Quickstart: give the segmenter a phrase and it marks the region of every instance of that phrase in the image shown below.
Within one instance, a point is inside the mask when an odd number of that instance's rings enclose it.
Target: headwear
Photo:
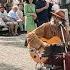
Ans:
[[[51,12],[53,16],[54,16],[60,19],[60,20],[64,20],[65,22],[65,13],[64,12],[60,10],[60,11],[53,13],[55,12]]]

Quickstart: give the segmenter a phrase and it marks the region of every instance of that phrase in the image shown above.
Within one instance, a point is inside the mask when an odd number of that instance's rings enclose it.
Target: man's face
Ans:
[[[19,5],[19,9],[22,10],[23,9],[23,5]]]
[[[4,11],[4,8],[2,7],[1,6],[0,10],[3,14]]]
[[[13,8],[14,12],[17,12],[18,8],[16,7]]]

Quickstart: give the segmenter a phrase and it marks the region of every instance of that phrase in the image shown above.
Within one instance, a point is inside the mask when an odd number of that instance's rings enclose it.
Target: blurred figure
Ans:
[[[12,18],[13,20],[18,22],[22,21],[20,17],[19,19],[19,16],[17,14],[18,6],[16,5],[14,5],[8,14],[8,16]]]
[[[25,0],[24,6],[24,10],[25,20],[25,29],[27,32],[28,33],[35,29],[37,27],[35,22],[34,21],[37,17],[36,13],[35,6],[32,2],[34,1],[32,0]],[[27,39],[25,42],[25,46],[27,46]]]
[[[23,27],[24,22],[24,18],[22,10],[23,8],[23,4],[19,3],[21,4],[18,4],[18,8],[17,13],[20,19],[21,17],[22,21],[22,22],[19,23],[20,30],[23,31],[24,30]]]
[[[14,33],[14,23],[17,23],[15,22],[9,18],[7,13],[5,9],[4,10],[4,6],[0,3],[0,25],[6,27],[8,26],[9,30],[9,34],[11,35],[15,35],[13,34],[17,32],[16,29]]]
[[[37,18],[38,19],[37,22],[38,22],[37,26],[39,26],[43,24],[44,23],[48,22],[48,10],[49,4],[44,0],[38,0],[35,5],[36,5]]]
[[[30,32],[36,28],[36,23],[33,21],[36,19],[37,15],[36,16],[35,6],[32,2],[34,1],[32,0],[25,0],[24,6],[24,10],[25,20],[25,30],[28,32]]]
[[[0,3],[5,4],[7,1],[8,0],[0,0]]]
[[[20,1],[18,0],[13,0],[13,5],[16,5],[20,3]]]
[[[60,8],[59,4],[55,1],[52,2],[53,4],[52,8],[53,12],[57,12],[61,9]]]
[[[9,17],[13,19],[13,21],[17,23],[14,23],[15,31],[14,35],[18,35],[17,31],[18,27],[18,23],[22,21],[17,14],[18,7],[15,5],[15,7],[14,5],[8,14]]]
[[[62,53],[63,51],[61,49],[62,46],[61,45],[57,46],[57,44],[63,42],[63,36],[61,32],[61,28],[59,23],[61,22],[61,23],[65,20],[64,17],[65,16],[64,12],[60,10],[58,13],[52,13],[52,14],[54,18],[53,25],[51,22],[45,23],[40,26],[36,29],[31,32],[27,35],[28,46],[31,50],[35,49],[35,51],[37,52],[30,51],[32,52],[29,54],[32,54],[32,59],[33,57],[34,61],[39,61],[39,63],[47,64],[47,61],[46,61],[45,60],[44,58],[45,58],[46,57],[46,60],[47,60],[47,57],[50,58],[52,58],[49,56],[53,56],[52,57],[59,53]],[[69,30],[65,30],[63,27],[63,30],[65,41],[66,42],[68,43],[70,40],[68,32],[67,31]],[[41,53],[40,53],[40,57],[38,53],[35,53],[38,52],[43,52],[45,50],[46,50],[46,52],[43,53],[47,56],[45,56],[44,57],[43,57]],[[39,57],[34,58],[33,54],[39,56]],[[58,47],[58,49],[56,48],[57,49],[52,48],[52,46],[57,47]],[[48,52],[49,51],[48,53],[47,50],[46,49],[48,49],[48,46],[49,48]],[[44,49],[44,50],[41,49],[45,48]],[[46,55],[48,54],[46,53],[50,54],[48,55]],[[55,65],[57,65],[56,63]],[[50,40],[51,39],[53,40]]]
[[[60,11],[60,7],[56,1],[52,0],[51,1],[53,5],[52,8],[52,12],[58,13],[56,12]],[[53,18],[52,16],[51,21],[54,21],[54,17]]]
[[[0,3],[0,25],[2,26],[6,26],[5,22],[4,21],[7,17],[7,13],[5,9],[4,10],[4,5]]]

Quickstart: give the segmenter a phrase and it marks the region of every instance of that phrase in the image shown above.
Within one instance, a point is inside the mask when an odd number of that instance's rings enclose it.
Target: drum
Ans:
[[[42,56],[44,57],[48,57],[47,63],[46,61],[45,64],[48,63],[46,64],[50,64],[58,66],[63,66],[63,54],[62,54],[64,51],[64,47],[59,46],[55,45],[51,46],[46,49],[46,47],[44,53]]]

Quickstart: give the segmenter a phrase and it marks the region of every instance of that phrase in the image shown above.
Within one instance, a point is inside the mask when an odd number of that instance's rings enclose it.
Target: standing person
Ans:
[[[35,5],[31,2],[33,2],[33,0],[25,0],[24,6],[24,10],[25,20],[25,30],[28,32],[30,32],[36,28],[36,23],[35,25],[34,19],[37,17],[35,9]]]
[[[44,0],[38,0],[35,5],[36,5],[37,18],[38,19],[37,22],[38,22],[37,26],[39,26],[48,21],[48,6],[49,6],[47,2]]]
[[[11,0],[5,4],[5,8],[7,12],[7,13],[11,10],[12,6],[13,5]]]
[[[31,2],[33,2],[33,0],[25,0],[24,6],[24,10],[25,20],[25,29],[27,32],[28,33],[35,29],[36,27],[36,23],[34,21],[35,18],[37,17],[35,9],[35,5]],[[27,46],[27,39],[25,42],[25,46]]]

